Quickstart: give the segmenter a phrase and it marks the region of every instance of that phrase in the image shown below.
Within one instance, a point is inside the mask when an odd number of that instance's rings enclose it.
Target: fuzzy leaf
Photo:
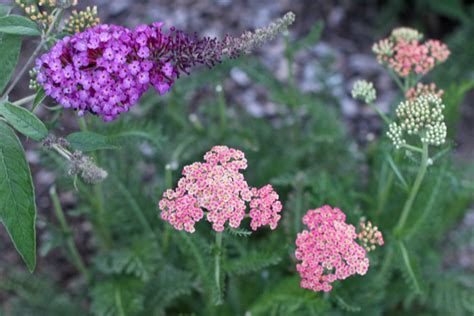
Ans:
[[[0,121],[0,217],[1,221],[6,228],[17,250],[20,254],[31,272],[34,270],[36,262],[36,237],[35,230],[36,208],[34,196],[34,192],[30,170],[26,160],[24,151],[19,140],[13,131],[5,124]]]
[[[11,8],[12,10],[12,6],[8,4],[0,4],[0,17],[2,17],[10,14]]]
[[[66,138],[74,149],[84,152],[88,152],[92,151],[108,149],[118,149],[118,147],[110,141],[108,137],[92,132],[78,132],[68,135]]]
[[[8,102],[0,104],[0,113],[16,130],[24,135],[33,139],[37,141],[41,141],[43,139],[48,135],[48,131],[46,127],[40,119],[36,117],[36,115],[24,108],[20,107]]]
[[[46,96],[45,91],[43,88],[39,88],[37,92],[35,98],[33,102],[33,109],[34,109],[44,100]]]
[[[0,18],[0,33],[3,33],[17,35],[38,36],[42,34],[38,29],[36,23],[25,17],[17,15],[9,15]]]
[[[22,40],[20,36],[0,33],[0,91],[1,94],[10,80],[10,79],[17,65],[21,48]]]
[[[233,260],[225,266],[225,272],[233,274],[244,274],[258,271],[270,266],[278,264],[282,260],[281,256],[277,253],[268,253],[254,252],[250,254],[238,259]]]

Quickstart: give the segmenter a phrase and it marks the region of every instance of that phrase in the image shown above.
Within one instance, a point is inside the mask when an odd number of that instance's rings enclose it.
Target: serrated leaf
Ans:
[[[119,147],[109,140],[109,138],[103,135],[92,132],[77,132],[69,135],[66,138],[70,143],[73,148],[80,151],[85,152],[108,149],[118,149]]]
[[[0,218],[15,246],[31,273],[34,269],[36,264],[36,237],[35,230],[36,208],[31,173],[21,143],[11,128],[1,121],[0,124]]]
[[[234,259],[225,265],[224,269],[227,273],[240,275],[248,273],[253,272],[259,271],[267,267],[278,264],[282,259],[280,254],[276,253],[268,253],[254,252],[250,254],[238,259]]]
[[[18,62],[21,46],[22,40],[20,36],[0,33],[0,90],[0,94],[1,94],[10,80]]]
[[[3,33],[17,35],[38,36],[42,34],[38,29],[36,23],[25,17],[17,15],[9,15],[0,18],[0,33]]]
[[[421,294],[422,292],[419,279],[415,270],[413,261],[410,257],[408,252],[403,242],[399,241],[399,246],[402,257],[403,262],[405,266],[405,271],[413,287],[413,289],[416,293],[417,294]]]
[[[26,136],[31,138],[37,141],[41,141],[43,139],[48,135],[48,131],[46,127],[40,119],[34,114],[27,109],[17,106],[9,102],[5,102],[0,105],[0,114],[7,120],[9,124],[19,132]]]

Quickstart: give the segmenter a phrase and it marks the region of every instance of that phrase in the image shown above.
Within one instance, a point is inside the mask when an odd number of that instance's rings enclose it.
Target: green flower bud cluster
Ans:
[[[423,38],[423,34],[416,30],[411,28],[405,27],[398,27],[400,28],[396,28],[392,31],[391,36],[396,42],[400,40],[403,40],[407,42],[410,42],[414,40],[420,40]]]
[[[374,100],[375,102],[376,96],[376,91],[374,87],[372,82],[368,82],[364,80],[359,80],[355,82],[355,83],[352,90],[352,96],[354,99],[363,101],[368,104],[372,104]]]
[[[402,102],[396,109],[396,115],[400,122],[390,124],[387,134],[397,149],[407,142],[404,137],[405,134],[412,135],[418,135],[422,143],[430,145],[439,146],[446,142],[447,128],[444,120],[444,116],[442,112],[445,106],[442,102],[441,98],[432,94],[427,94],[414,99]]]

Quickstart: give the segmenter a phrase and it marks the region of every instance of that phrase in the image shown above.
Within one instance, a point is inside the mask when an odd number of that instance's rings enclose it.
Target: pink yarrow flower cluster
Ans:
[[[411,74],[424,75],[434,68],[437,64],[442,63],[449,57],[450,52],[447,46],[443,43],[437,40],[428,40],[423,43],[419,41],[422,39],[422,34],[413,29],[405,28],[394,29],[390,37],[381,40],[373,45],[372,51],[376,54],[378,62],[388,67],[401,77],[406,77]]]
[[[436,96],[440,98],[444,95],[444,90],[438,88],[435,83],[425,84],[421,83],[417,83],[417,85],[416,86],[411,88],[405,93],[405,97],[409,100],[413,100],[423,95],[426,95],[431,94]]]
[[[369,265],[369,260],[366,256],[366,250],[356,242],[357,234],[354,226],[345,222],[346,218],[345,214],[339,209],[327,205],[313,210],[309,210],[303,218],[303,222],[308,228],[297,235],[296,244],[297,248],[295,253],[296,259],[300,261],[297,265],[297,269],[302,279],[300,283],[301,287],[315,291],[322,291],[329,292],[332,288],[332,283],[338,280],[343,280],[352,275],[356,274],[363,275],[367,272]]]
[[[167,221],[177,229],[191,232],[195,231],[195,223],[201,220],[205,215],[207,220],[212,223],[212,228],[218,232],[223,231],[226,223],[233,228],[238,228],[245,217],[248,203],[251,209],[248,215],[251,219],[250,227],[255,230],[264,225],[269,225],[271,229],[275,229],[281,216],[282,205],[271,185],[267,185],[260,189],[249,187],[241,171],[247,169],[247,161],[242,151],[222,146],[216,146],[204,155],[205,162],[196,162],[185,167],[182,172],[183,176],[178,182],[178,187],[174,190],[168,189],[159,203],[162,219]]]

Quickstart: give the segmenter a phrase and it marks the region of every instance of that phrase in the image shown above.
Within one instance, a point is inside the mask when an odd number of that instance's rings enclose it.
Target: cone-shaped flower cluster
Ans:
[[[37,59],[36,66],[39,72],[37,76],[38,83],[44,87],[46,94],[53,98],[66,108],[72,108],[78,111],[78,115],[82,116],[88,111],[101,116],[107,122],[117,117],[120,113],[128,111],[138,100],[151,83],[162,95],[169,90],[176,76],[176,71],[169,61],[167,56],[162,57],[156,56],[156,52],[167,47],[168,43],[161,31],[161,23],[155,23],[150,26],[141,25],[133,32],[124,27],[112,25],[100,25],[70,37],[66,37],[61,40],[47,53]]]
[[[395,122],[389,125],[388,137],[392,140],[393,144],[398,148],[407,142],[404,134],[418,136],[422,143],[438,146],[444,144],[447,134],[447,128],[444,120],[444,116],[442,112],[445,107],[440,97],[432,94],[426,94],[413,99],[402,102],[396,109],[396,114],[399,122]]]
[[[275,229],[281,217],[282,204],[278,199],[278,195],[273,189],[271,185],[267,185],[260,189],[250,188],[245,180],[243,174],[239,171],[247,168],[247,162],[243,152],[224,146],[216,146],[204,155],[205,163],[197,162],[185,167],[182,172],[183,176],[178,183],[178,187],[174,190],[170,189],[164,192],[163,197],[159,204],[161,211],[161,217],[172,225],[178,230],[185,230],[189,232],[194,232],[194,225],[206,215],[206,219],[211,222],[214,230],[219,232],[224,231],[224,227],[227,221],[230,227],[235,228],[239,227],[241,222],[246,217],[247,203],[251,204],[249,215],[251,221],[250,225],[253,230],[265,225],[269,225],[271,229]]]
[[[145,25],[139,26],[133,31],[121,26],[111,25],[98,25],[62,39],[47,53],[36,60],[37,81],[44,89],[46,93],[66,108],[74,108],[82,117],[87,111],[100,116],[106,121],[111,121],[121,113],[129,111],[151,84],[162,95],[169,91],[175,80],[182,73],[189,73],[191,67],[201,64],[211,67],[220,62],[223,56],[236,57],[272,38],[294,21],[294,14],[288,13],[285,17],[276,21],[266,28],[260,29],[255,33],[245,33],[249,36],[234,38],[228,36],[222,41],[214,38],[191,36],[172,27],[167,32],[162,29],[164,23],[154,23],[149,26]],[[71,30],[82,30],[84,25],[96,22],[94,10],[87,13],[73,15],[67,27]]]
[[[411,74],[424,75],[432,69],[438,64],[444,62],[448,57],[450,52],[445,44],[437,40],[428,40],[422,44],[420,41],[423,35],[417,31],[409,28],[398,28],[392,31],[391,36],[374,44],[372,51],[376,54],[378,62],[392,70],[401,77],[406,77]]]
[[[345,222],[346,218],[345,214],[339,209],[326,205],[322,207],[314,210],[309,210],[303,218],[303,223],[309,228],[299,233],[296,240],[296,244],[297,248],[295,254],[297,260],[302,261],[296,265],[301,278],[301,287],[315,291],[330,291],[332,287],[331,283],[337,280],[343,280],[352,275],[357,274],[363,275],[367,272],[369,265],[369,260],[366,256],[366,250],[356,242],[357,234],[354,226]]]

